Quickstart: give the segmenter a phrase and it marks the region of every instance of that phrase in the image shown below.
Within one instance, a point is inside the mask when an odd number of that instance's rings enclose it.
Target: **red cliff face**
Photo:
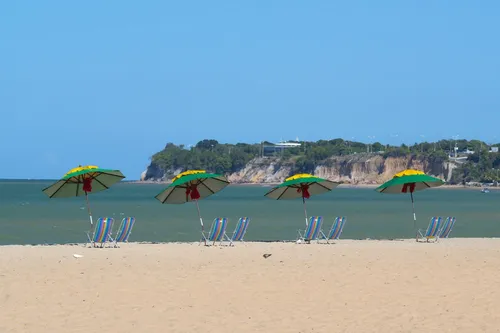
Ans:
[[[412,158],[408,156],[398,157],[391,157],[385,158],[379,155],[359,157],[344,157],[330,158],[324,165],[316,166],[315,175],[324,178],[345,183],[356,184],[380,184],[390,179],[396,173],[408,168],[421,170],[428,174],[447,180],[451,177],[451,172],[455,165],[451,162],[435,162],[425,159]]]
[[[380,184],[391,178],[394,174],[405,169],[412,168],[421,170],[429,174],[448,181],[455,164],[451,162],[435,162],[430,160],[408,156],[383,158],[385,157],[375,154],[358,154],[346,156],[328,158],[314,168],[314,175],[334,181],[351,184]],[[248,163],[239,171],[226,175],[231,183],[279,183],[296,171],[293,159],[285,160],[277,158],[256,158]],[[142,175],[140,180],[147,181],[167,181],[183,170],[164,170],[152,163]]]

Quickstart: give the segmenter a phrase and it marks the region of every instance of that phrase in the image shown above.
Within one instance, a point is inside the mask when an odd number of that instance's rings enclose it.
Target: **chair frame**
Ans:
[[[135,217],[126,217],[124,218],[123,218],[117,231],[115,237],[115,239],[111,239],[114,243],[114,247],[118,247],[118,244],[116,243],[128,243],[128,240],[132,232],[132,230],[135,224]],[[130,229],[127,234],[124,240],[122,241],[118,241],[118,235],[120,231],[123,226],[125,219],[126,219],[129,218],[132,220],[131,224]]]
[[[238,220],[237,224],[230,239],[231,239],[231,244],[235,245],[234,244],[234,242],[244,242],[244,237],[247,231],[249,223],[250,223],[251,219],[250,217],[240,217]],[[245,219],[245,226],[243,227],[244,229],[242,232],[241,238],[239,240],[235,240],[236,230],[237,232],[238,228],[242,222],[243,219]]]
[[[91,245],[91,247],[99,247],[95,245],[99,242],[97,242],[93,239],[95,239],[97,227],[102,223],[103,219],[108,219],[109,228],[108,231],[107,236],[105,236],[104,241],[99,243],[101,248],[105,247],[106,243],[112,243],[112,230],[114,222],[114,219],[110,217],[100,217],[94,226],[94,230],[93,231],[89,231],[85,234],[87,234],[88,241]],[[90,235],[92,232],[92,238]]]
[[[330,245],[330,241],[338,240],[343,231],[344,226],[347,221],[347,217],[345,216],[337,216],[332,224],[332,225],[329,230],[327,235],[326,235],[322,232],[323,237],[324,235],[324,239],[328,245],[329,243]],[[341,222],[338,223],[341,223],[340,230],[337,238],[330,238],[330,236],[332,233],[333,229],[335,225],[340,218]]]
[[[447,239],[451,233],[456,222],[456,217],[452,216],[448,216],[444,221],[441,228],[438,233],[439,233],[439,238],[442,238]],[[451,225],[447,234],[446,237],[443,237],[443,233],[446,225],[448,224],[446,223],[451,223]],[[452,221],[454,222],[449,222],[450,219],[454,220]]]
[[[427,228],[426,228],[424,233],[422,233],[423,229],[419,229],[417,230],[416,241],[419,242],[419,239],[426,239],[426,242],[429,243],[431,239],[435,241],[432,242],[438,242],[441,229],[442,217],[440,217],[434,216],[436,217],[432,217]],[[427,235],[432,223],[434,219],[437,219],[437,225],[435,229],[434,235],[430,236]]]
[[[216,242],[219,241],[221,246],[225,240],[229,241],[229,246],[233,244],[231,239],[228,237],[226,233],[227,227],[229,223],[229,219],[224,217],[218,217],[213,220],[210,230],[207,233],[203,231],[201,233],[202,237],[200,240],[199,246],[203,241],[207,247],[209,242],[213,242],[212,245],[215,245]],[[218,222],[216,221],[220,221],[222,220],[226,220],[224,227],[223,225],[223,230],[220,231],[220,235],[212,240],[210,239],[211,235],[215,230],[214,230]]]
[[[323,232],[322,230],[323,218],[322,216],[311,216],[309,219],[308,224],[304,230],[299,229],[298,231],[297,229],[297,241],[301,240],[308,244],[310,244],[310,242],[315,240],[315,241],[319,242],[321,236],[326,237]],[[316,223],[316,232],[313,233],[311,238],[310,239],[306,239],[305,235],[306,236],[311,225],[312,225],[313,219],[319,219],[319,222]],[[303,231],[303,234],[300,232]]]

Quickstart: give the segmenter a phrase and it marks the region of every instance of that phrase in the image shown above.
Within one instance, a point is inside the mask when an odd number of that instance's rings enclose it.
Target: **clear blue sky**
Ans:
[[[234,143],[286,139],[316,140],[340,137],[367,142],[369,135],[384,143],[411,142],[447,138],[457,134],[461,137],[495,141],[500,123],[500,1],[400,1],[294,1],[290,0],[234,1],[20,1],[2,1],[0,8],[0,178],[58,178],[77,164],[94,164],[102,167],[121,169],[128,179],[137,179],[148,164],[148,158],[168,142],[191,144],[205,138]]]

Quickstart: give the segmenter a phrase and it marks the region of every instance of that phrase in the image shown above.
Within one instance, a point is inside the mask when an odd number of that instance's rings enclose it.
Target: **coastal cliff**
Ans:
[[[369,154],[354,155],[330,158],[314,167],[313,174],[316,176],[338,182],[349,184],[379,184],[389,179],[396,173],[405,169],[412,168],[422,170],[431,175],[447,180],[451,177],[452,171],[455,166],[452,162],[435,162],[424,159],[411,158],[410,156],[400,157],[391,157],[385,158],[381,155]],[[260,158],[252,160],[241,170],[228,175],[228,179],[233,183],[277,183],[282,182],[285,178],[294,173],[294,163],[291,161],[283,161],[279,159]]]
[[[385,157],[380,154],[361,153],[343,156],[330,157],[313,166],[308,170],[298,170],[296,160],[292,158],[265,157],[253,158],[236,171],[225,173],[231,183],[280,183],[287,177],[294,173],[308,171],[319,177],[348,184],[379,184],[389,179],[396,173],[408,168],[418,169],[447,181],[451,178],[453,169],[457,166],[454,162],[422,157],[416,157],[409,155],[394,157]],[[150,166],[141,175],[141,181],[167,181],[184,170],[180,168],[161,168],[157,162],[151,162]]]

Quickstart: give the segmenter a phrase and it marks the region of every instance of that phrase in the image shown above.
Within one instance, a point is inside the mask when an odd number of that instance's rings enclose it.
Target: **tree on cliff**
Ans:
[[[219,145],[218,141],[216,140],[202,140],[196,144],[196,148],[206,150],[210,150]]]

